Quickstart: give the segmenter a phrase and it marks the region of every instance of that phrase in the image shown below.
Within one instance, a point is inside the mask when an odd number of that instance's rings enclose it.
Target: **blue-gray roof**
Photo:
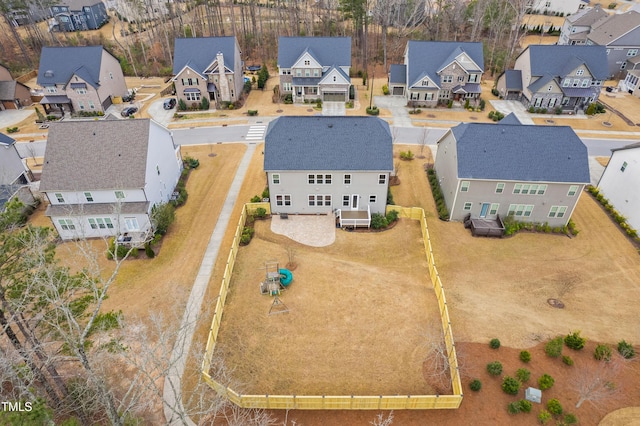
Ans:
[[[393,155],[392,138],[388,123],[376,117],[317,116],[309,117],[284,116],[278,118],[270,123],[265,136],[264,171],[346,170],[351,171],[393,171]]]
[[[15,141],[14,139],[8,136],[3,133],[0,133],[0,144],[7,145],[11,145],[16,142]]]
[[[549,83],[555,81],[555,79],[553,75],[545,73],[539,78],[527,87],[533,93],[537,93],[541,88],[545,86]]]
[[[216,58],[218,52],[222,53],[224,58],[225,66],[232,70],[236,61],[235,54],[236,40],[235,36],[227,36],[224,37],[176,38],[174,48],[174,59],[173,74],[176,75],[188,64],[194,70],[202,75]]]
[[[502,119],[498,122],[501,124],[505,124],[522,125],[521,121],[517,118],[516,114],[512,112],[507,115]]]
[[[606,50],[606,46],[586,45],[530,45],[528,49],[530,57],[531,71],[531,76],[540,76],[544,74],[550,74],[554,76],[564,77],[568,73],[584,63],[592,74],[595,79],[604,80],[609,76]]]
[[[523,87],[522,86],[522,77],[521,70],[505,70],[505,82],[507,90],[513,90],[522,91]]]
[[[478,71],[484,71],[484,60],[482,43],[477,42],[409,41],[407,49],[408,63],[408,72],[407,83],[411,86],[426,75],[437,84],[441,83],[437,73],[440,69],[447,65],[457,56],[464,51],[480,68]]]
[[[478,123],[464,123],[452,128],[457,144],[458,178],[521,181],[577,183],[589,183],[590,179],[587,148],[569,126],[544,126]]]
[[[281,68],[291,68],[304,52],[307,51],[323,66],[328,66],[335,65],[340,67],[345,66],[351,67],[351,37],[279,37],[278,42],[278,66]]]
[[[406,65],[402,64],[390,64],[389,81],[390,84],[399,84],[406,85]]]
[[[37,82],[40,86],[44,86],[58,84],[66,84],[76,72],[91,85],[98,88],[100,80],[100,71],[103,46],[85,46],[83,47],[43,47],[41,52],[38,73]]]

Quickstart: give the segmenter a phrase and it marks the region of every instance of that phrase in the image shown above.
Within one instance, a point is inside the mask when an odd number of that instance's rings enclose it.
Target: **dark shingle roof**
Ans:
[[[283,116],[270,123],[265,136],[264,171],[273,171],[296,170],[300,171],[313,170],[387,171],[393,171],[392,138],[388,124],[379,118],[371,117],[331,117],[327,116],[301,117]]]
[[[0,144],[7,145],[11,145],[16,142],[15,139],[14,139],[3,133],[0,133]]]
[[[392,64],[390,67],[389,82],[393,84],[406,84],[406,65],[402,64]]]
[[[236,59],[235,54],[236,39],[234,35],[224,37],[175,38],[173,75],[177,75],[187,64],[194,70],[202,75],[216,58],[218,52],[222,53],[224,58],[225,66],[232,70]]]
[[[48,138],[41,178],[40,189],[44,191],[58,190],[63,191],[99,190],[143,188],[145,184],[146,163],[149,144],[149,130],[151,122],[149,119],[125,120],[76,121],[51,123],[48,134]]]
[[[605,46],[567,45],[530,45],[525,52],[530,52],[531,76],[539,76],[547,74],[564,77],[566,73],[571,71],[584,62],[596,80],[605,80],[609,74],[606,50]],[[567,63],[571,63],[576,66],[572,69],[568,70]]]
[[[40,63],[38,71],[37,83],[42,86],[57,84],[66,84],[75,72],[80,72],[83,78],[90,84],[95,87],[99,86],[100,79],[99,75],[100,71],[103,46],[86,46],[84,47],[43,47],[40,58]]]
[[[408,60],[408,85],[413,85],[426,74],[433,81],[437,84],[441,82],[437,74],[438,70],[447,65],[458,55],[463,52],[467,54],[480,68],[479,72],[484,70],[484,60],[482,43],[476,42],[442,42],[420,41],[409,41],[407,50]]]
[[[457,142],[458,178],[524,181],[580,183],[590,183],[587,148],[569,126],[543,126],[478,123],[463,123],[451,129]]]
[[[505,82],[507,90],[517,90],[522,91],[523,87],[522,86],[522,75],[521,70],[505,70]]]
[[[335,65],[339,67],[346,66],[351,66],[351,37],[279,37],[278,42],[278,66],[281,68],[290,68],[303,53],[307,50],[323,66],[328,66]]]

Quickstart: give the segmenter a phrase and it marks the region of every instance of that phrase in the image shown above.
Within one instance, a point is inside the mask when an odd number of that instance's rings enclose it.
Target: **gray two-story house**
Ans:
[[[560,36],[557,44],[562,45],[580,45],[585,44],[588,36],[592,28],[600,21],[606,20],[610,15],[597,4],[593,8],[583,9],[576,13],[566,17],[562,27]]]
[[[385,213],[390,173],[393,173],[393,160],[392,137],[388,123],[376,117],[332,117],[328,116],[298,117],[278,117],[270,123],[265,136],[264,165],[269,187],[271,210],[274,214],[327,214],[335,212],[340,225],[368,226],[373,213]]]
[[[205,96],[212,104],[217,105],[221,102],[234,102],[240,99],[244,83],[242,68],[241,54],[237,40],[235,36],[219,37],[181,38],[175,38],[174,54],[173,79],[177,97],[189,107],[199,104]]]
[[[451,100],[478,99],[481,93],[481,78],[484,71],[483,43],[475,42],[453,42],[409,41],[404,51],[404,63],[391,66],[389,80],[389,89],[392,94],[405,96],[410,105],[415,106],[435,107],[439,102],[447,102]]]
[[[509,119],[497,124],[479,123],[462,123],[447,131],[438,142],[435,169],[451,220],[462,221],[469,214],[471,218],[494,219],[499,215],[503,218],[512,215],[516,221],[546,223],[554,227],[567,225],[585,185],[590,182],[587,149],[571,128],[564,126],[544,126],[522,125],[513,116]]]
[[[349,100],[349,88],[351,84],[349,73],[351,65],[351,37],[279,37],[278,46],[278,69],[281,94],[286,95],[290,94],[294,103],[299,103],[320,99],[324,101],[345,102]]]
[[[54,21],[50,29],[64,32],[100,29],[109,19],[105,5],[101,0],[63,0],[59,2],[55,2],[49,7]]]
[[[596,45],[606,48],[606,57],[608,65],[608,78],[621,79],[625,77],[625,69],[627,65],[627,59],[637,56],[640,50],[640,13],[634,11],[630,11],[625,13],[613,15],[604,21],[600,21],[593,27],[586,40],[586,45]]]
[[[591,103],[597,101],[604,81],[608,75],[606,55],[606,49],[602,46],[570,45],[530,45],[516,58],[514,69],[520,73],[506,72],[498,77],[496,86],[502,97],[513,99],[519,99],[528,108],[545,109],[552,113],[557,109],[567,112],[575,112],[585,109]],[[522,87],[518,94],[516,87]],[[521,78],[521,82],[516,82],[517,78]]]
[[[101,46],[85,46],[83,47],[43,47],[41,53],[37,80],[37,84],[43,88],[44,96],[40,102],[47,113],[54,111],[60,111],[63,115],[67,112],[77,112],[81,111],[96,112],[104,112],[113,102],[113,98],[125,96],[128,92],[122,70],[118,59],[107,51]]]

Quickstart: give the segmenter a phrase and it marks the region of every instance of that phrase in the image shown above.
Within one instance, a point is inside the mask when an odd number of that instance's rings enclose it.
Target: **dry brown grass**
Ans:
[[[438,306],[428,281],[428,273],[418,221],[402,220],[394,229],[380,233],[351,233],[338,230],[335,243],[328,247],[314,248],[295,243],[286,237],[270,233],[270,221],[256,221],[256,235],[249,245],[240,249],[225,309],[217,347],[228,364],[234,366],[234,376],[242,385],[242,392],[260,394],[430,394],[434,392],[422,375],[422,364],[427,352],[424,340],[430,324],[437,324]],[[289,245],[295,247],[298,266],[293,273],[294,281],[281,297],[290,310],[288,314],[268,315],[273,298],[259,293],[259,282],[265,278],[264,261],[278,259],[283,267],[287,260],[286,249]]]
[[[588,194],[583,193],[572,218],[580,232],[577,237],[522,233],[511,238],[499,239],[475,238],[458,222],[443,222],[436,219],[434,203],[422,166],[428,159],[402,163],[400,174],[401,185],[391,189],[398,205],[417,205],[425,208],[436,261],[446,292],[454,333],[459,341],[486,342],[498,333],[503,344],[513,347],[531,347],[543,338],[579,329],[592,340],[604,341],[633,340],[637,335],[637,321],[634,307],[625,301],[640,298],[640,265],[637,251]],[[553,309],[547,303],[547,298],[559,298],[566,304],[566,309]]]

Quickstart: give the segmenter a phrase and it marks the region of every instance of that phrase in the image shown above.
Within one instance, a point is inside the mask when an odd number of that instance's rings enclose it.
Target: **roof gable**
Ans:
[[[423,88],[440,88],[439,84],[435,81],[431,79],[429,75],[425,72],[409,87],[412,88],[416,88],[414,89]],[[425,85],[422,83],[424,82],[428,83]]]
[[[99,84],[100,80],[100,72],[102,56],[104,50],[102,46],[87,46],[83,47],[43,47],[40,58],[40,63],[38,71],[37,83],[42,86],[60,84],[64,85],[69,82],[73,74],[80,73],[85,80],[93,85]]]
[[[438,75],[438,71],[455,60],[463,53],[474,63],[479,67],[479,71],[484,71],[484,60],[482,43],[476,42],[446,42],[414,41],[410,40],[407,45],[405,62],[407,63],[408,72],[407,84],[413,85],[426,74],[433,81],[439,81]]]
[[[308,50],[313,52],[314,58],[323,66],[336,65],[340,67],[351,67],[351,37],[279,37],[278,42],[278,67],[283,68],[292,68],[303,53]]]
[[[587,148],[569,126],[545,126],[506,124],[500,122],[496,124],[482,123],[463,123],[452,129],[456,142],[459,178],[520,181],[574,183],[590,183]]]
[[[531,76],[540,76],[547,74],[559,77],[564,77],[568,67],[571,71],[580,64],[585,64],[589,69],[593,77],[600,80],[605,80],[609,74],[606,50],[605,46],[569,45],[531,45],[521,54],[528,54],[530,58]],[[567,63],[571,63],[575,65],[567,66]]]
[[[355,117],[322,116],[306,117],[285,116],[278,118],[270,123],[265,135],[264,170],[269,171],[345,170],[352,171],[393,171],[393,155],[392,138],[389,126],[385,121],[375,117]]]
[[[173,74],[178,75],[187,65],[196,72],[203,76],[205,72],[215,60],[218,52],[223,54],[225,65],[229,64],[233,67],[236,62],[236,50],[237,42],[235,36],[228,36],[224,37],[209,37],[187,38],[176,38],[174,48],[174,57]]]
[[[327,72],[326,71],[318,84],[350,84],[350,78],[341,68],[336,66],[332,66]],[[333,81],[333,77],[337,77],[335,81]]]
[[[65,191],[100,190],[143,188],[145,183],[150,121],[149,119],[137,119],[133,120],[110,120],[61,122],[51,123],[43,167],[40,187],[42,191],[60,190]],[[113,137],[113,135],[126,135],[126,137]]]
[[[290,68],[298,68],[305,67],[318,68],[323,66],[316,58],[310,48],[305,50],[300,56],[294,63]],[[305,61],[309,61],[309,65],[305,65]],[[327,64],[323,64],[326,66]]]

